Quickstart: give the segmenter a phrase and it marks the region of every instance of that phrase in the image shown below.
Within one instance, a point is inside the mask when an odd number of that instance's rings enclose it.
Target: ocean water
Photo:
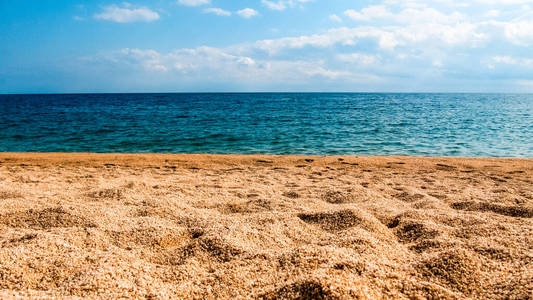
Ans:
[[[165,153],[250,153],[327,155],[338,154],[363,155],[402,155],[492,157],[533,157],[533,95],[513,94],[439,94],[271,93],[231,94],[90,94],[56,95],[0,95],[0,152],[113,152],[136,153],[152,152]]]

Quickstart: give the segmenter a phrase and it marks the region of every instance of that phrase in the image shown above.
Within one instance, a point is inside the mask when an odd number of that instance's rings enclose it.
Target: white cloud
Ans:
[[[528,48],[533,46],[533,12],[531,8],[511,5],[504,7],[495,4],[475,11],[460,1],[446,0],[408,0],[404,1],[386,0],[361,9],[344,11],[344,20],[338,15],[329,16],[330,20],[352,25],[319,31],[315,34],[289,36],[234,45],[227,48],[199,47],[191,49],[180,49],[167,53],[161,53],[153,50],[125,49],[106,60],[117,64],[116,67],[127,66],[130,73],[132,68],[141,74],[148,73],[166,78],[173,78],[178,82],[185,80],[201,82],[205,79],[214,82],[271,83],[275,86],[295,83],[305,85],[327,82],[345,82],[344,87],[352,87],[354,83],[364,83],[365,87],[380,83],[402,83],[409,88],[418,85],[442,90],[438,83],[442,80],[466,86],[465,82],[477,77],[490,82],[487,73],[493,78],[505,78],[516,85],[519,80],[530,80],[533,73],[533,55],[528,54]],[[263,0],[263,4],[273,9],[281,10],[304,3],[305,1]],[[233,13],[242,17],[251,17],[257,15],[257,11],[247,8]],[[204,12],[227,15],[232,12],[210,7]]]
[[[237,11],[237,14],[242,17],[247,19],[258,15],[258,12],[256,10],[249,8],[244,8],[244,9]]]
[[[261,0],[262,4],[269,8],[269,9],[281,11],[286,9],[288,7],[293,7],[299,4],[302,4],[307,2],[311,2],[313,0],[275,0],[277,1],[271,0]]]
[[[507,55],[504,56],[493,56],[491,61],[495,64],[518,65],[521,66],[533,66],[533,59],[531,58],[520,58],[514,57]]]
[[[153,50],[148,50],[144,51],[137,49],[126,49],[119,50],[117,57],[123,56],[124,57],[128,57],[132,60],[140,63],[145,70],[154,71],[167,71],[170,69],[164,65],[161,55],[157,52]]]
[[[275,10],[282,10],[286,9],[286,5],[285,5],[284,1],[280,1],[276,2],[267,0],[261,0],[262,3],[270,9]]]
[[[178,0],[178,4],[186,6],[198,6],[208,4],[210,3],[210,0]]]
[[[145,7],[141,7],[135,8],[128,3],[124,3],[123,7],[119,7],[114,5],[103,7],[103,11],[99,13],[94,15],[94,19],[110,21],[119,23],[142,22],[151,22],[159,19],[160,17],[158,13],[151,10]]]
[[[533,0],[476,0],[474,1],[480,4],[491,5],[517,5],[528,4],[533,3]]]
[[[377,31],[372,33],[370,28],[350,28],[342,27],[340,28],[331,29],[322,34],[309,35],[305,35],[297,37],[288,37],[271,40],[260,40],[255,43],[256,48],[267,52],[271,54],[274,54],[285,49],[300,49],[306,47],[327,48],[338,44],[345,45],[355,45],[357,37],[364,37],[372,35],[378,35]]]
[[[492,58],[493,61],[497,63],[513,64],[517,64],[518,61],[514,58],[509,56],[496,56]]]
[[[525,46],[529,46],[533,45],[533,21],[520,21],[516,22],[511,22],[501,23],[504,27],[505,32],[505,36],[513,43],[517,45]]]
[[[385,5],[375,5],[364,8],[360,11],[350,10],[345,10],[345,15],[354,20],[359,21],[373,21],[377,19],[384,19],[389,23],[393,22],[394,23],[411,24],[416,23],[418,24],[426,22],[442,24],[452,24],[462,20],[466,22],[467,18],[461,14],[457,12],[450,14],[445,14],[433,8],[407,8],[402,10],[398,13],[391,13]]]
[[[390,5],[397,5],[405,7],[426,7],[429,5],[440,5],[450,7],[470,7],[474,5],[477,6],[481,5],[492,6],[515,6],[520,5],[529,4],[533,3],[533,0],[474,0],[470,1],[450,0],[385,0],[384,3]]]
[[[333,14],[329,16],[329,19],[332,21],[340,23],[342,22],[342,20],[338,15],[334,14]]]
[[[340,61],[350,63],[364,65],[372,65],[378,63],[380,59],[379,60],[379,56],[360,53],[352,53],[348,54],[340,54],[337,56]]]
[[[381,18],[390,17],[393,15],[388,10],[386,6],[382,5],[374,5],[362,9],[360,12],[351,9],[344,11],[345,15],[354,20],[361,21],[369,21],[376,18]]]
[[[289,37],[272,40],[264,40],[256,42],[256,47],[271,54],[274,54],[285,49],[301,49],[306,47],[325,48],[337,45],[352,46],[365,40],[374,40],[381,50],[392,50],[398,46],[409,47],[414,47],[422,45],[439,48],[444,46],[449,47],[460,45],[471,47],[475,47],[488,39],[484,34],[476,31],[476,26],[468,23],[459,23],[452,25],[433,24],[431,23],[423,26],[416,24],[405,26],[387,26],[383,27],[371,26],[365,26],[349,28],[345,27],[331,29],[324,33],[306,36],[293,37]]]
[[[96,58],[97,61],[103,61],[114,64],[113,68],[124,67],[131,68],[150,73],[163,73],[167,76],[185,76],[189,79],[208,80],[232,80],[268,82],[299,82],[303,83],[310,78],[337,79],[343,77],[350,77],[352,73],[342,70],[334,70],[326,67],[324,62],[320,61],[311,62],[300,60],[260,60],[245,56],[232,54],[226,50],[210,47],[200,47],[192,49],[180,49],[166,54],[162,54],[154,50],[130,49],[124,49],[103,57]]]
[[[343,27],[329,30],[319,34],[288,37],[272,40],[262,40],[255,43],[256,48],[273,55],[285,49],[302,49],[307,47],[320,48],[334,47],[340,45],[356,47],[356,45],[366,41],[375,41],[380,50],[391,50],[400,47],[406,51],[431,52],[436,53],[459,47],[465,51],[475,51],[465,49],[478,49],[488,46],[490,42],[501,42],[506,41],[515,45],[524,46],[533,45],[533,22],[527,20],[521,21],[517,19],[507,22],[487,20],[483,10],[477,17],[467,16],[457,11],[445,13],[433,8],[427,7],[394,9],[383,5],[373,5],[359,11],[347,10],[345,14],[355,20],[365,21],[365,26]],[[441,62],[447,60],[442,57]]]
[[[208,8],[204,9],[205,14],[206,13],[210,13],[215,14],[221,16],[230,16],[231,14],[231,12],[225,10],[220,8]]]

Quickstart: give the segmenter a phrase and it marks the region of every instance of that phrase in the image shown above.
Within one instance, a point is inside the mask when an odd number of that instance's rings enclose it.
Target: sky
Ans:
[[[480,0],[464,1],[442,0],[386,0],[382,1],[308,0],[132,0],[128,2],[88,0],[0,0],[0,93],[79,93],[102,92],[519,92],[533,92],[533,0]]]

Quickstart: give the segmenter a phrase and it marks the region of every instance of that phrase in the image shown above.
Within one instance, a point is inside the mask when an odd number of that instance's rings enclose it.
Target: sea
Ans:
[[[166,94],[58,94],[36,95],[0,95],[0,152],[68,152],[127,153],[181,153],[339,155],[400,155],[423,156],[498,157],[533,157],[533,94],[439,94],[377,93],[170,93]]]

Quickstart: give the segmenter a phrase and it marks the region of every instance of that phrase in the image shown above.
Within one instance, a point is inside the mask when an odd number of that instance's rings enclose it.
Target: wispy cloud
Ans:
[[[337,56],[339,60],[343,62],[356,64],[363,65],[373,65],[377,63],[380,59],[378,56],[370,54],[358,53],[354,53],[344,54],[344,53]]]
[[[334,14],[333,14],[329,16],[329,19],[332,21],[340,23],[342,22],[342,20],[338,15]]]
[[[204,9],[204,11],[205,13],[209,13],[221,16],[231,16],[231,12],[228,11],[220,8],[208,8]]]
[[[101,12],[94,15],[95,19],[115,22],[120,23],[143,22],[151,22],[159,19],[160,17],[158,13],[148,8],[144,7],[134,7],[128,3],[124,3],[122,7],[115,5],[105,6]]]
[[[258,12],[256,10],[249,8],[244,8],[244,9],[237,11],[237,14],[242,17],[247,19],[258,15]]]
[[[297,5],[298,4],[302,4],[307,2],[311,2],[313,0],[261,0],[261,3],[270,9],[275,10],[281,11],[284,10],[289,7],[293,7]]]
[[[210,0],[178,0],[178,4],[186,6],[196,6],[205,5],[210,3]]]
[[[492,57],[492,61],[496,64],[517,65],[524,67],[529,67],[533,66],[533,58],[527,58],[515,57],[507,55],[503,56],[496,56]]]
[[[277,2],[266,0],[262,0],[261,2],[270,9],[275,10],[284,10],[286,7],[285,3],[282,1],[277,1]]]

